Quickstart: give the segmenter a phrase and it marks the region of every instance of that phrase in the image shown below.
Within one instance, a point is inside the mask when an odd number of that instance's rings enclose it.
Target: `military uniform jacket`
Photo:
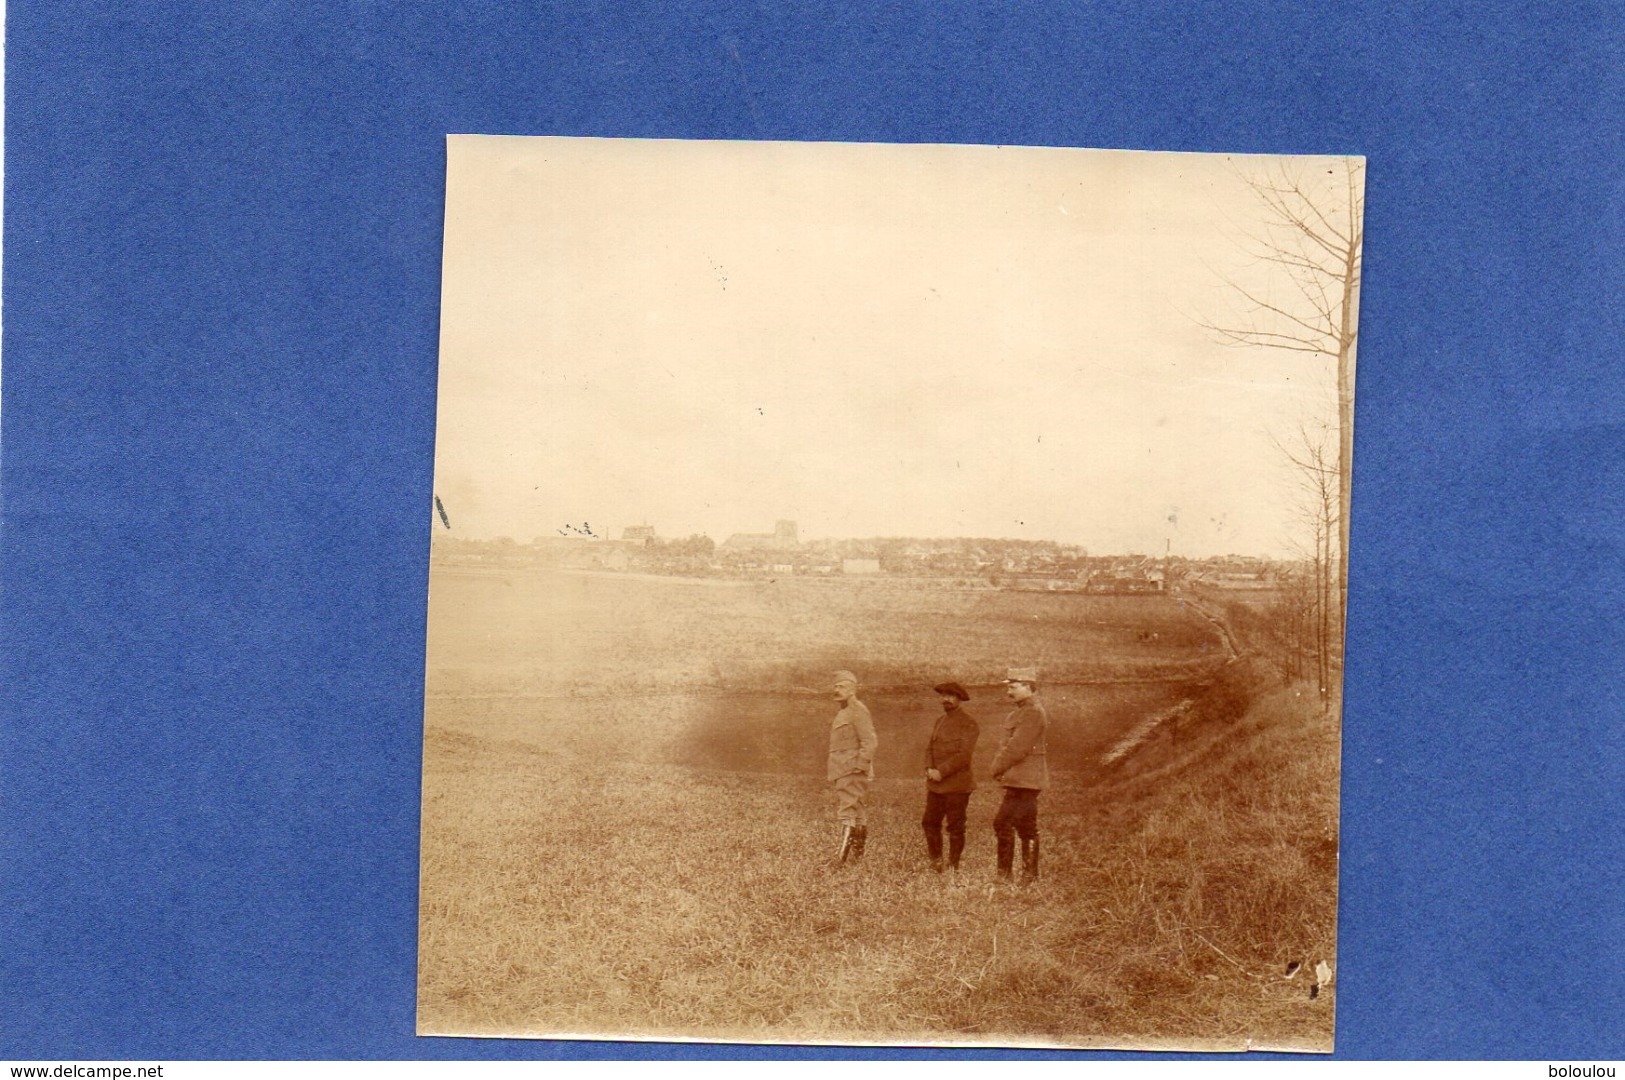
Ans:
[[[990,769],[995,780],[1004,786],[1041,790],[1049,785],[1046,738],[1048,720],[1044,706],[1034,697],[1030,697],[1011,711],[1004,721],[1004,740]]]
[[[831,781],[858,771],[873,779],[873,759],[878,742],[870,713],[865,705],[855,698],[835,715],[831,725],[827,778]]]
[[[937,721],[927,745],[924,765],[926,769],[937,769],[943,778],[939,781],[927,781],[928,790],[937,793],[956,793],[973,791],[975,787],[971,764],[974,751],[979,735],[979,728],[975,720],[962,707],[949,711],[944,711]]]

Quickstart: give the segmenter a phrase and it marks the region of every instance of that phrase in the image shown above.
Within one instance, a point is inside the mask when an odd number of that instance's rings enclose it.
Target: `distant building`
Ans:
[[[1027,574],[1014,576],[1004,579],[1002,587],[1012,590],[1023,591],[1068,592],[1082,592],[1086,587],[1075,578],[1059,577]]]
[[[720,550],[726,552],[738,553],[754,551],[775,551],[796,549],[799,545],[797,523],[792,520],[779,520],[775,526],[774,532],[765,534],[733,534],[722,544]]]
[[[629,526],[623,529],[622,541],[640,542],[646,545],[656,539],[654,527],[647,525]]]
[[[1098,574],[1089,579],[1085,591],[1092,593],[1120,594],[1151,593],[1163,591],[1164,583],[1160,577],[1153,579],[1141,576],[1118,576]]]
[[[630,566],[633,552],[642,550],[643,542],[633,542],[591,539],[583,537],[543,537],[536,540],[531,547],[539,563],[570,569],[604,569],[625,570]]]
[[[596,561],[593,565],[597,568],[624,570],[628,568],[631,562],[631,556],[623,546],[606,550],[599,553]]]

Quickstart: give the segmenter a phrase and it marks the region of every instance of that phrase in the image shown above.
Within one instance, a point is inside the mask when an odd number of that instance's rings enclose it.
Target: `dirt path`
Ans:
[[[1175,726],[1192,713],[1193,699],[1187,698],[1169,707],[1149,713],[1144,719],[1133,727],[1100,758],[1100,766],[1110,768],[1123,762],[1142,747],[1156,739],[1164,731]],[[1213,625],[1224,643],[1226,653],[1225,666],[1235,663],[1241,656],[1234,635],[1223,613],[1191,594],[1182,598],[1186,606]]]
[[[1212,606],[1193,594],[1187,593],[1180,597],[1184,604],[1214,626],[1219,633],[1226,649],[1226,663],[1232,662],[1239,658],[1240,652],[1237,647],[1235,638],[1224,616]]]

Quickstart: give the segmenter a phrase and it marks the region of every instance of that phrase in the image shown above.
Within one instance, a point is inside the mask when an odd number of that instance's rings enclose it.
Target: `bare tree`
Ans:
[[[1271,170],[1243,176],[1260,206],[1258,223],[1248,231],[1245,245],[1259,266],[1274,272],[1229,281],[1243,308],[1234,319],[1205,323],[1220,341],[1231,346],[1292,351],[1335,361],[1338,428],[1337,478],[1336,618],[1341,636],[1341,610],[1347,583],[1347,536],[1351,480],[1354,376],[1363,231],[1364,159],[1346,158],[1323,165],[1282,161]]]
[[[1297,485],[1298,507],[1308,542],[1306,556],[1311,568],[1307,608],[1311,627],[1310,648],[1322,707],[1329,710],[1333,706],[1338,682],[1335,676],[1342,645],[1342,521],[1340,489],[1343,473],[1332,448],[1333,436],[1326,426],[1313,426],[1301,423],[1290,441],[1276,444],[1291,467]]]

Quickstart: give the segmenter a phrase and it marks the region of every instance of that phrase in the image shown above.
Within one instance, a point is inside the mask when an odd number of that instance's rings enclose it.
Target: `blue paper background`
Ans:
[[[1621,149],[1624,20],[1619,4],[1063,4],[486,4],[154,5],[12,0],[7,30],[3,421],[0,440],[0,1058],[717,1056],[719,1048],[426,1040],[412,1037],[421,690],[445,133],[454,132],[701,138],[973,142],[1211,151],[1361,153],[1369,157],[1345,742],[1338,1053],[1345,1057],[1625,1058],[1625,708],[1625,418],[1625,156]]]

